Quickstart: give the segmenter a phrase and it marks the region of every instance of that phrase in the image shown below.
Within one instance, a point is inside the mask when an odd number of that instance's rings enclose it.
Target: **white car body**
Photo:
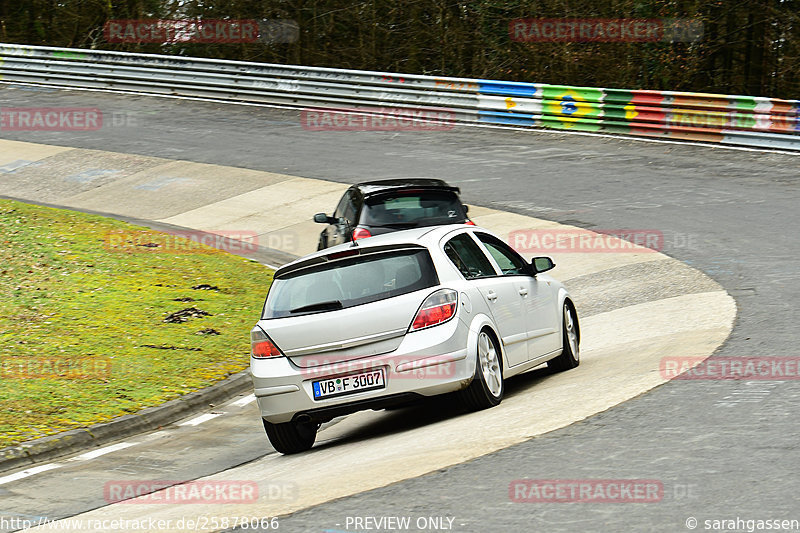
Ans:
[[[502,380],[560,357],[567,339],[571,339],[574,362],[563,370],[578,365],[579,331],[574,306],[564,285],[544,273],[503,273],[498,243],[515,252],[489,231],[475,226],[448,225],[401,231],[343,244],[312,254],[278,269],[261,318],[254,330],[253,339],[267,339],[274,356],[251,357],[251,372],[258,405],[266,427],[295,422],[317,424],[357,410],[383,408],[424,396],[430,396],[466,389],[478,375],[479,344],[499,352],[501,364],[499,401],[502,397]],[[374,378],[382,387],[317,398],[332,382],[347,390],[352,375],[381,371]],[[392,291],[408,287],[409,292],[359,303],[371,287]],[[297,299],[303,303],[316,300],[327,302],[300,308],[298,317],[277,308]],[[449,320],[417,330],[412,328],[436,319],[452,312]],[[435,271],[435,284],[426,281],[427,253]],[[463,258],[475,252],[474,243],[485,257],[474,257],[472,270]],[[570,322],[571,338],[565,333],[566,309],[571,309]],[[426,316],[419,318],[422,302],[444,303],[425,308]],[[337,308],[346,293],[355,304]],[[374,377],[354,377],[358,385]],[[414,291],[415,283],[426,285]],[[458,299],[453,309],[454,293]]]

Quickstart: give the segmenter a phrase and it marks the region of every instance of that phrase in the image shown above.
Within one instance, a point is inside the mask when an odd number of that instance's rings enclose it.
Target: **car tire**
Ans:
[[[291,421],[290,422],[274,424],[262,419],[266,433],[270,442],[275,450],[285,455],[299,453],[307,450],[311,448],[315,442],[318,426],[316,423]]]
[[[562,354],[548,362],[548,368],[557,372],[569,370],[580,365],[579,340],[580,342],[579,330],[579,326],[576,312],[570,303],[565,302],[563,308],[563,317]]]
[[[470,384],[467,388],[460,391],[462,401],[472,410],[480,410],[496,406],[502,401],[504,394],[502,355],[499,349],[496,339],[488,330],[484,329],[478,335],[477,357],[475,374]]]

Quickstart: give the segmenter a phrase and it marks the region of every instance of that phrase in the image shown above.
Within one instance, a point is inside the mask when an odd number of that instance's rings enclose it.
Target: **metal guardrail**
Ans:
[[[94,88],[298,106],[337,108],[355,108],[382,114],[392,114],[392,109],[446,109],[455,121],[665,138],[675,140],[690,140],[800,151],[800,101],[756,97],[663,91],[610,89],[489,80],[441,77],[182,57],[93,50],[0,44],[0,82],[43,84],[77,88]]]

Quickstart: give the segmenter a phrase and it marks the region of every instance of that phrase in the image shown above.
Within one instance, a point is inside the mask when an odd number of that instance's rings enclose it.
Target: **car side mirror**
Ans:
[[[330,224],[334,223],[334,219],[326,214],[324,213],[316,213],[313,218],[314,222],[319,223]]]
[[[556,265],[550,257],[536,257],[531,260],[531,264],[530,262],[532,272],[534,275],[540,273],[548,271],[553,269]]]
[[[469,206],[465,204],[462,204],[464,211],[465,214],[467,214],[469,210]]]

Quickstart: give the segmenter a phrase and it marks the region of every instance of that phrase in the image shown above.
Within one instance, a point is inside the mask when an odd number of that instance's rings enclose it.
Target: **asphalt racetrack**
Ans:
[[[735,299],[738,311],[733,332],[714,357],[797,357],[796,302],[800,294],[800,255],[798,203],[799,158],[791,155],[579,135],[458,126],[451,130],[434,132],[315,132],[302,129],[298,111],[137,96],[1,86],[0,106],[99,107],[109,119],[102,130],[91,132],[0,132],[4,139],[215,164],[346,183],[390,177],[440,177],[460,187],[467,203],[596,230],[629,228],[664,232],[664,253],[711,276]],[[764,381],[723,380],[672,381],[588,419],[464,463],[303,510],[281,519],[281,531],[374,531],[356,517],[446,517],[453,531],[671,531],[708,530],[706,520],[754,520],[799,519],[797,461],[798,382],[789,379]],[[524,478],[546,480],[655,479],[663,485],[663,498],[654,503],[517,503],[509,498],[509,482]],[[196,475],[207,475],[239,464],[234,448],[227,454],[207,453],[211,466]],[[257,449],[256,418],[252,438],[238,435],[252,455]],[[320,484],[336,484],[320,469]],[[0,509],[6,509],[4,488],[0,486]],[[346,459],[358,468],[358,454]],[[163,453],[181,454],[179,446]],[[58,197],[39,200],[58,204]],[[391,427],[378,432],[391,437]],[[455,448],[460,436],[450,435]]]

